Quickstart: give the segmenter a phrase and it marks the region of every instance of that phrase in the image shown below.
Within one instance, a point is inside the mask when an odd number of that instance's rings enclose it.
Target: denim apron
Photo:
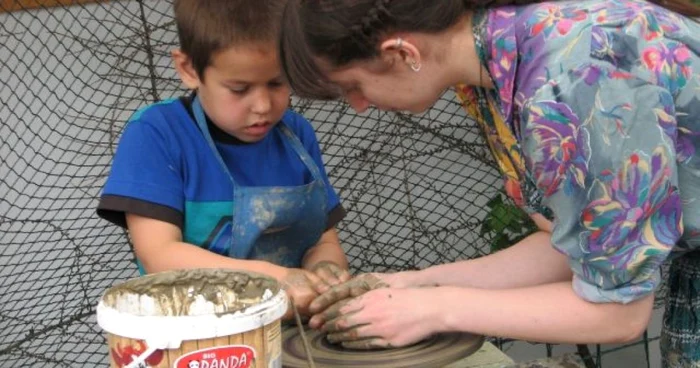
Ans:
[[[215,145],[207,126],[207,121],[198,97],[195,97],[192,106],[195,119],[197,124],[223,169],[228,175],[233,187],[232,229],[228,249],[211,251],[239,259],[252,259],[268,261],[281,266],[299,268],[307,250],[316,244],[325,230],[327,219],[327,196],[324,182],[320,170],[295,134],[281,121],[272,129],[278,129],[282,134],[284,142],[296,152],[313,177],[313,181],[308,184],[297,186],[249,187],[239,185],[233,177]]]

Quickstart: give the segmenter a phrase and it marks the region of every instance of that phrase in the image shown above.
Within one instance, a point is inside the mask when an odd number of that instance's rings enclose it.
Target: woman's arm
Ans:
[[[310,323],[329,333],[328,338],[331,342],[339,342],[348,347],[361,348],[406,346],[435,333],[456,331],[542,342],[579,344],[592,343],[618,343],[631,341],[639,337],[647,326],[653,307],[653,294],[628,304],[610,303],[598,304],[587,302],[574,293],[570,282],[559,282],[525,288],[494,290],[450,287],[393,289],[389,288],[375,289],[356,298],[340,302],[313,317]]]
[[[634,341],[644,332],[652,313],[654,296],[650,295],[628,304],[614,303],[592,303],[584,300],[574,292],[570,282],[559,282],[518,289],[492,290],[448,288],[436,288],[435,293],[435,304],[453,305],[434,315],[448,331],[468,331],[490,336],[501,336],[530,341],[577,344],[594,343],[619,343]]]
[[[356,297],[377,287],[409,288],[414,287],[446,286],[465,287],[479,289],[511,289],[572,280],[572,273],[565,256],[554,249],[550,243],[550,233],[538,232],[507,249],[480,258],[433,266],[421,271],[408,271],[391,274],[379,274],[363,275],[364,278],[357,278],[348,283],[335,286],[315,300],[311,309],[315,312],[320,312],[334,304],[348,298]],[[314,320],[314,326],[318,326],[320,319]],[[377,279],[372,282],[366,281],[373,278]]]
[[[538,285],[562,281],[571,280],[572,275],[566,256],[560,253],[552,247],[550,234],[545,232],[538,232],[533,234],[507,249],[476,259],[435,266],[419,271],[403,272],[388,276],[386,281],[392,286],[397,287],[426,286],[455,286],[488,289],[498,289],[515,288]]]

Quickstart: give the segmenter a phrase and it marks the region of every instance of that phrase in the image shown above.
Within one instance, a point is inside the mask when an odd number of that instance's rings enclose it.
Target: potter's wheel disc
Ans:
[[[338,345],[330,344],[320,332],[306,328],[306,335],[310,345],[315,365],[319,368],[367,367],[380,368],[423,368],[427,367],[436,368],[446,365],[467,357],[477,351],[483,343],[484,337],[464,333],[456,334],[442,334],[434,336],[416,344],[402,348],[368,351],[345,349]],[[283,368],[308,368],[308,361],[298,328],[288,328],[283,333],[282,338],[283,360]]]

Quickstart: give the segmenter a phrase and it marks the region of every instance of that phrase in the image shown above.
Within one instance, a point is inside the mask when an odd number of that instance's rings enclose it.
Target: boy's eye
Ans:
[[[243,86],[239,87],[231,87],[227,88],[233,93],[238,94],[243,94],[247,92],[248,91],[248,87],[246,86]]]

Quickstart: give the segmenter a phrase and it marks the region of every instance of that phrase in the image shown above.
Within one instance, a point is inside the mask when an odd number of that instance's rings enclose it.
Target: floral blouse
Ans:
[[[474,16],[474,30],[477,50],[488,69],[496,90],[488,90],[460,85],[456,89],[467,111],[480,125],[504,175],[506,192],[518,204],[530,212],[541,212],[553,220],[552,242],[557,249],[568,256],[574,275],[573,286],[578,295],[591,302],[630,302],[653,292],[659,281],[659,266],[670,256],[700,248],[700,24],[647,2],[636,0],[578,0],[549,2],[516,7],[493,8]]]

